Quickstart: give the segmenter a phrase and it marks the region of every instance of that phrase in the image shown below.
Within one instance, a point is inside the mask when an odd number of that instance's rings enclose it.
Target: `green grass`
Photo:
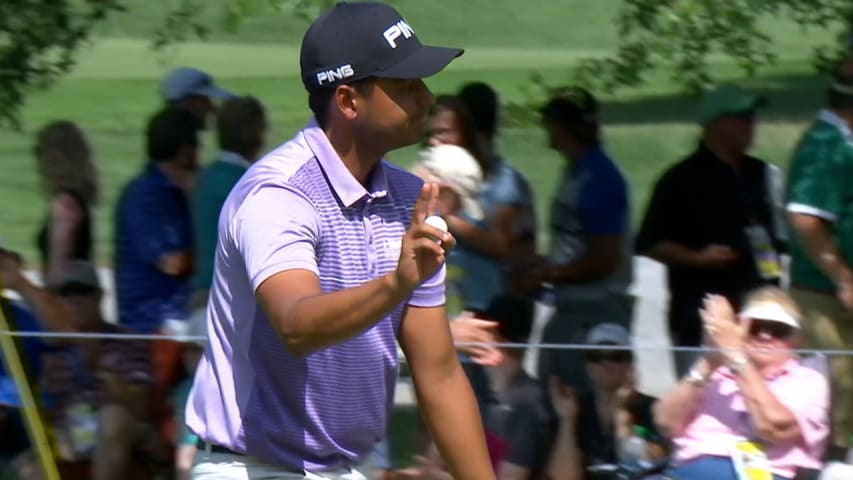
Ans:
[[[31,153],[32,132],[47,121],[63,117],[77,122],[86,130],[95,146],[105,195],[97,211],[98,259],[108,264],[111,252],[112,209],[119,189],[143,165],[142,129],[148,115],[158,106],[157,81],[173,65],[189,64],[212,72],[220,83],[237,92],[255,95],[266,103],[272,117],[270,148],[290,138],[308,119],[305,94],[298,79],[298,44],[306,23],[274,12],[249,18],[239,34],[216,34],[208,42],[191,42],[159,52],[152,51],[146,39],[170,3],[133,0],[131,13],[116,16],[100,30],[101,36],[83,51],[75,71],[49,91],[32,95],[23,113],[24,133],[0,131],[0,158],[7,174],[0,177],[0,235],[7,245],[34,261],[33,239],[46,208],[38,189]],[[583,56],[605,53],[614,46],[613,12],[618,0],[573,0],[535,4],[521,9],[515,1],[468,0],[464,2],[402,0],[395,3],[427,42],[466,46],[466,54],[428,82],[435,93],[454,92],[464,81],[485,80],[497,88],[506,102],[524,99],[522,88],[533,71],[554,82],[565,77],[568,66]],[[692,100],[672,94],[677,90],[665,71],[650,75],[647,86],[606,99],[603,111],[608,148],[631,180],[636,219],[644,207],[653,181],[665,167],[686,153],[695,143],[698,132],[692,124]],[[798,134],[819,103],[820,80],[810,75],[808,56],[811,46],[827,34],[802,35],[792,25],[770,21],[766,28],[777,40],[782,62],[752,83],[773,99],[759,134],[756,153],[783,166]],[[562,159],[547,149],[542,131],[537,126],[505,128],[501,142],[505,155],[528,176],[536,190],[540,217],[544,217]],[[717,60],[712,71],[719,78],[737,78],[733,63]],[[415,156],[415,148],[392,152],[391,159],[407,166]],[[214,138],[205,138],[209,157]]]

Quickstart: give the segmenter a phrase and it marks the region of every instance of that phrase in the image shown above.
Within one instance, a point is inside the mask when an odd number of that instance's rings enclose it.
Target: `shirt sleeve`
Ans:
[[[837,220],[843,209],[847,189],[845,183],[847,177],[843,168],[850,147],[846,144],[841,145],[835,143],[819,146],[800,153],[802,157],[797,159],[789,181],[787,211],[815,216],[833,222]]]
[[[830,433],[829,411],[830,401],[829,381],[821,374],[807,367],[799,367],[796,381],[789,382],[791,386],[795,386],[796,390],[789,390],[785,392],[774,392],[778,400],[790,410],[795,417],[799,426],[802,439],[808,449],[814,449],[820,446]],[[802,392],[809,392],[803,395]]]
[[[498,175],[492,188],[494,192],[494,204],[503,205],[524,206],[527,202],[524,192],[523,178],[517,172],[506,166],[502,166]]]
[[[162,196],[166,195],[161,192],[148,192],[143,189],[139,189],[127,200],[123,214],[127,228],[128,240],[134,247],[136,251],[145,261],[156,264],[166,255],[192,250],[191,226],[183,224],[189,222],[189,218],[175,211],[175,208],[189,208]],[[180,195],[177,191],[174,195]]]
[[[544,444],[549,440],[546,434],[547,425],[542,416],[538,414],[536,407],[530,404],[522,403],[515,408],[510,419],[507,436],[511,443],[510,454],[505,461],[523,468],[532,469],[536,467],[542,451],[549,446]]]
[[[594,176],[588,180],[581,190],[579,200],[579,209],[582,225],[585,232],[590,235],[609,235],[625,233],[628,227],[627,223],[628,213],[627,187],[624,181],[617,172],[607,172],[598,178]]]
[[[676,210],[678,199],[673,188],[673,181],[669,174],[665,174],[655,186],[636,239],[636,250],[641,253],[649,249],[661,241],[671,239],[672,231],[676,226],[679,220]]]
[[[316,249],[320,234],[320,226],[319,215],[311,202],[299,192],[285,187],[278,186],[260,187],[255,194],[246,199],[236,215],[234,230],[235,242],[244,262],[247,274],[255,291],[268,277],[283,271],[299,269],[309,270],[319,276],[316,254]]]

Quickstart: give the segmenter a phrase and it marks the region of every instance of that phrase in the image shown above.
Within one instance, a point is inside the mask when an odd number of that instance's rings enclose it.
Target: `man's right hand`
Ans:
[[[400,255],[395,275],[398,286],[408,291],[414,290],[417,286],[434,275],[446,260],[446,256],[456,243],[452,235],[426,223],[426,218],[435,213],[438,199],[439,187],[434,183],[425,183],[414,207],[411,224],[402,239]]]
[[[737,252],[732,248],[728,246],[717,244],[712,244],[705,247],[697,253],[696,261],[698,266],[704,268],[725,268],[736,262],[739,256]]]
[[[450,328],[454,343],[498,343],[500,339],[497,331],[499,326],[497,322],[479,319],[469,314],[465,314],[450,321]],[[459,350],[471,356],[474,362],[481,365],[492,366],[498,365],[503,361],[504,357],[500,350],[493,346],[460,346]]]

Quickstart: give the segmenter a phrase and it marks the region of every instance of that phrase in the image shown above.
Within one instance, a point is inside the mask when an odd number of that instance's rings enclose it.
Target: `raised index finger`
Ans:
[[[414,207],[413,214],[412,223],[418,225],[424,223],[425,219],[431,215],[432,215],[435,210],[438,198],[438,184],[431,182],[426,182],[423,186]]]

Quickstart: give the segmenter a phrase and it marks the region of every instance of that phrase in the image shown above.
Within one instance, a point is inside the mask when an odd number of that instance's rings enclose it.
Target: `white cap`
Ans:
[[[747,305],[745,309],[740,312],[740,316],[758,320],[779,322],[790,326],[799,329],[800,327],[799,319],[797,317],[782,306],[774,302],[756,302]]]
[[[445,144],[428,148],[421,153],[421,160],[412,170],[428,181],[436,182],[451,188],[459,195],[464,213],[474,220],[480,220],[484,217],[482,209],[476,199],[479,192],[483,176],[481,168],[475,158],[463,147]]]

